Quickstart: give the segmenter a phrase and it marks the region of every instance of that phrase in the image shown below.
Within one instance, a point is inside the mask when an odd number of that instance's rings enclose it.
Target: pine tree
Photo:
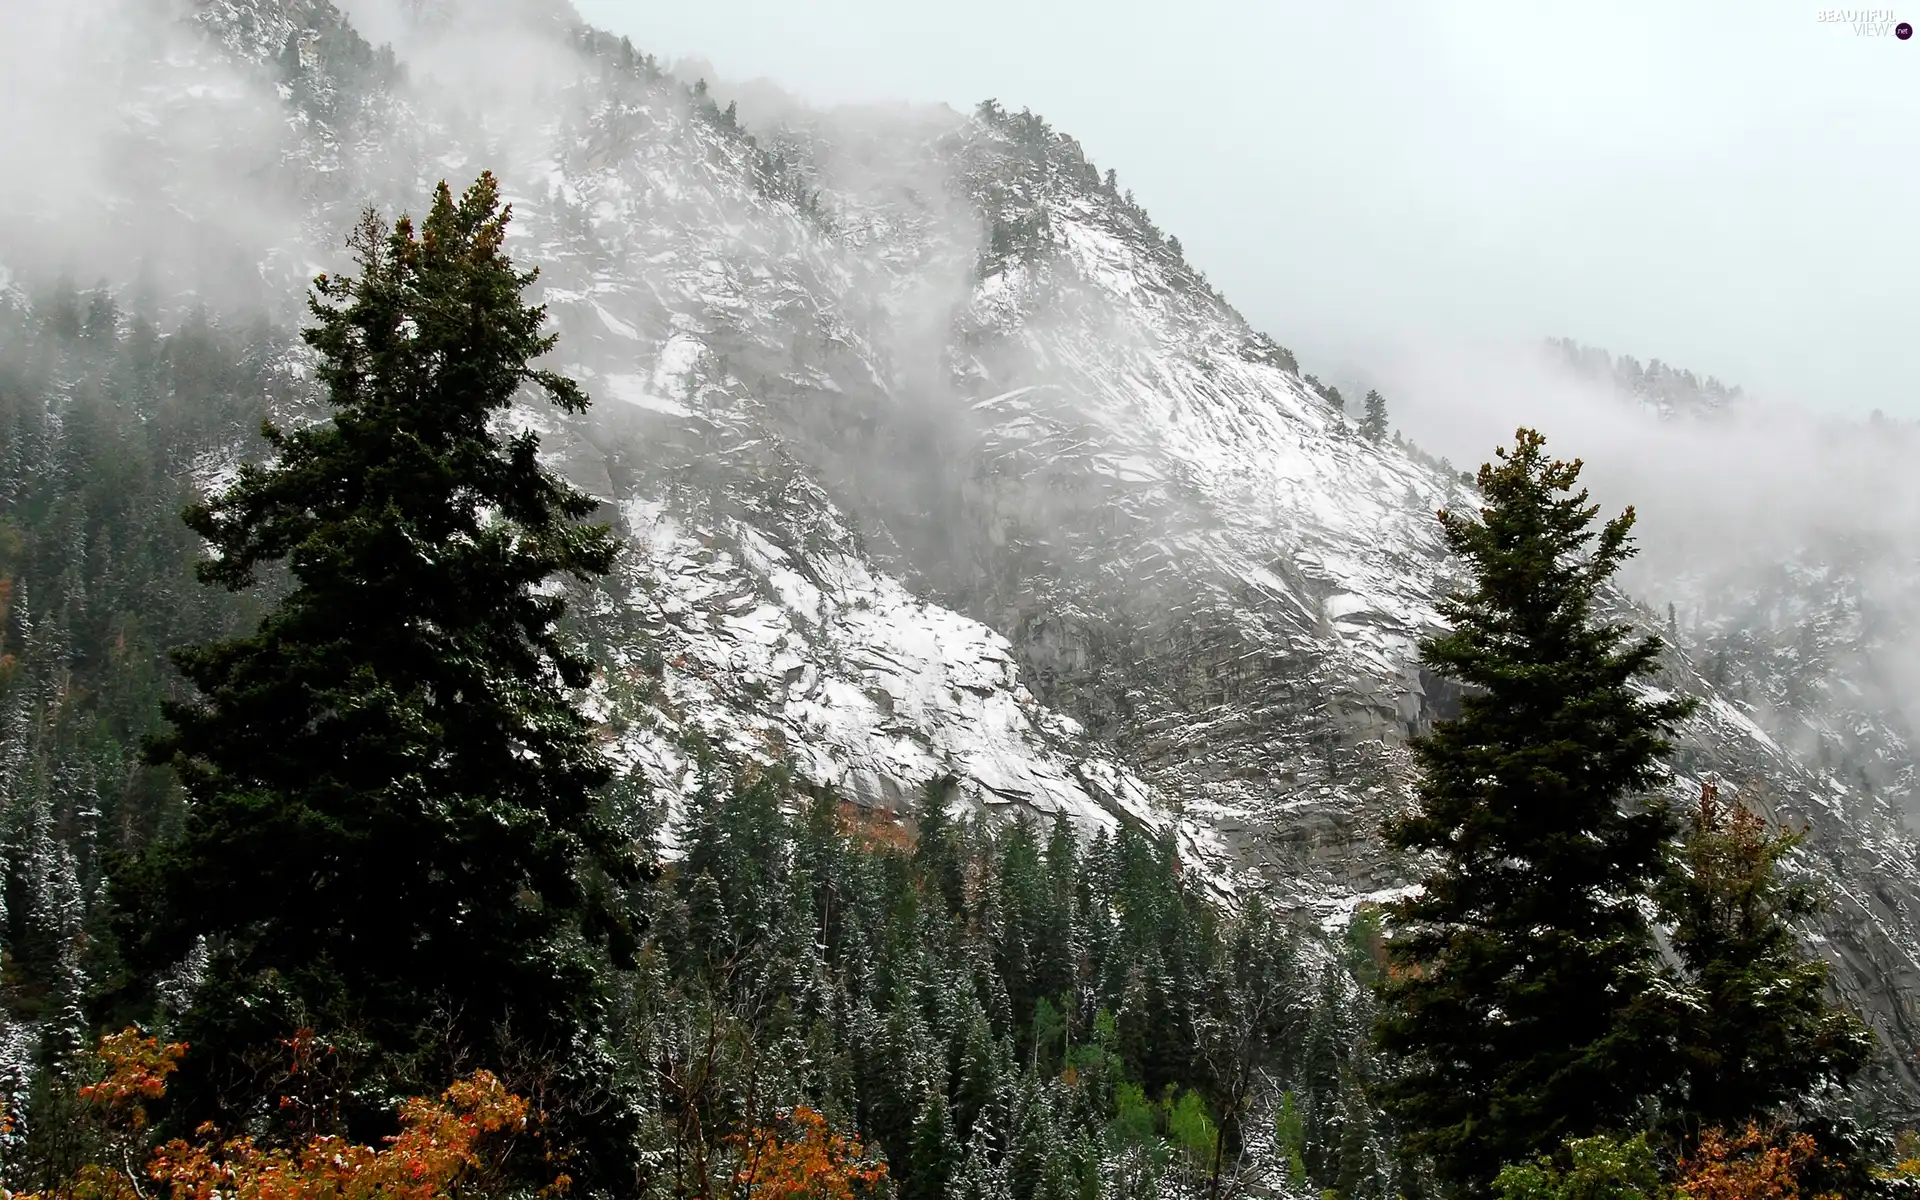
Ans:
[[[923,789],[916,819],[914,858],[926,881],[929,889],[947,914],[958,914],[963,908],[963,864],[958,834],[949,811],[956,780],[949,776],[942,776],[929,781]]]
[[[1375,1143],[1372,1113],[1358,1080],[1349,1068],[1344,1074],[1338,1125],[1337,1170],[1332,1190],[1347,1200],[1384,1195],[1388,1172]]]
[[[1059,1150],[1059,1133],[1046,1088],[1030,1073],[1022,1078],[1017,1129],[1005,1164],[1010,1192],[1014,1200],[1039,1200],[1044,1194],[1055,1156]]]
[[[1045,850],[1045,863],[1050,894],[1042,920],[1042,933],[1037,958],[1037,983],[1043,993],[1052,996],[1060,1003],[1069,1045],[1074,1039],[1079,1017],[1076,989],[1078,979],[1080,914],[1076,911],[1077,883],[1081,873],[1078,833],[1064,814],[1055,814]]]
[[[976,1137],[969,1144],[961,1167],[950,1185],[949,1194],[954,1200],[1010,1200],[1004,1173],[990,1161],[990,1153],[982,1139]]]
[[[895,983],[885,1015],[866,1023],[856,1057],[856,1078],[863,1109],[863,1126],[885,1150],[890,1160],[911,1166],[916,1130],[925,1101],[926,1085],[934,1073],[927,1063],[932,1041],[910,985],[904,977]]]
[[[1388,416],[1385,398],[1376,390],[1369,390],[1364,399],[1364,414],[1360,424],[1360,433],[1369,440],[1376,443],[1382,442],[1386,438],[1388,430]]]
[[[995,875],[998,920],[991,932],[996,966],[1011,998],[1013,1021],[1023,1034],[1022,1045],[1032,1046],[1028,1032],[1040,997],[1057,994],[1046,977],[1047,949],[1045,943],[1050,892],[1036,826],[1031,816],[1022,811],[1001,837]]]
[[[1443,603],[1452,631],[1422,644],[1423,663],[1466,687],[1460,714],[1414,744],[1422,774],[1416,809],[1386,829],[1392,846],[1438,856],[1420,894],[1395,904],[1376,1040],[1406,1061],[1385,1096],[1414,1150],[1430,1155],[1442,1180],[1463,1193],[1482,1193],[1500,1167],[1629,1118],[1642,1098],[1670,1087],[1678,1066],[1663,1052],[1672,1019],[1645,910],[1674,821],[1663,805],[1643,795],[1661,779],[1665,729],[1691,711],[1691,701],[1641,692],[1635,683],[1653,670],[1663,643],[1596,618],[1599,592],[1632,552],[1632,509],[1593,529],[1597,509],[1576,486],[1581,463],[1548,460],[1540,434],[1524,428],[1477,477],[1485,501],[1479,515],[1440,513],[1445,540],[1472,570],[1472,586]]]
[[[572,1175],[595,1190],[630,1176],[632,1109],[611,1087],[598,941],[624,956],[635,940],[626,907],[609,897],[639,878],[640,864],[597,815],[596,793],[610,773],[567,689],[587,684],[591,665],[564,645],[556,625],[566,605],[545,586],[557,577],[589,580],[609,569],[615,546],[606,527],[580,524],[596,504],[539,464],[535,434],[505,432],[495,421],[527,387],[574,413],[589,403],[574,381],[530,365],[557,340],[542,333],[544,309],[521,303],[535,273],[518,271],[501,248],[509,217],[488,174],[456,201],[442,183],[421,226],[404,217],[389,229],[369,211],[350,238],[360,274],[317,278],[306,340],[315,350],[332,420],[292,432],[264,428],[276,457],[185,516],[216,553],[198,568],[202,581],[240,591],[269,567],[287,572],[287,592],[251,635],[179,651],[174,658],[200,697],[164,708],[173,728],[149,746],[150,760],[174,766],[191,797],[183,834],[119,874],[120,933],[136,968],[158,975],[206,935],[219,949],[180,1033],[194,1046],[172,1095],[180,1125],[211,1117],[234,1131],[274,1118],[270,1063],[298,1024],[335,1040],[350,1078],[349,1132],[365,1137],[391,1129],[393,1097],[443,1088],[455,1061],[486,1062],[519,1086],[545,1088],[556,1111],[549,1127],[576,1152]]]
[[[43,326],[47,333],[64,342],[79,338],[83,327],[83,320],[78,292],[70,275],[63,274],[57,279],[51,294],[41,304]]]
[[[1275,918],[1260,895],[1253,896],[1231,931],[1224,955],[1209,986],[1208,1011],[1201,1025],[1201,1048],[1208,1079],[1208,1098],[1220,1116],[1222,1158],[1241,1149],[1243,1121],[1263,1076],[1276,1064],[1268,1060],[1273,1050],[1285,1043],[1297,1001],[1293,978],[1293,950],[1281,922]]]
[[[944,1095],[937,1089],[930,1094],[915,1123],[910,1154],[911,1170],[902,1177],[900,1192],[901,1200],[945,1200],[949,1186],[962,1165],[962,1151],[951,1120]]]
[[[1332,1187],[1337,1177],[1343,1070],[1348,1053],[1350,1007],[1342,974],[1331,965],[1323,969],[1318,996],[1308,1023],[1295,1078],[1304,1103],[1303,1142],[1308,1178],[1321,1188]]]
[[[963,1140],[971,1142],[984,1121],[990,1122],[991,1111],[1003,1083],[997,1051],[984,1009],[970,994],[973,1009],[963,1029],[955,1091],[955,1115],[958,1136]]]
[[[1868,1033],[1851,1014],[1826,1002],[1827,966],[1802,955],[1788,920],[1814,912],[1818,904],[1810,886],[1781,878],[1780,862],[1804,840],[1806,833],[1774,828],[1743,806],[1720,800],[1716,783],[1707,782],[1680,844],[1675,871],[1662,889],[1663,909],[1675,928],[1671,940],[1699,994],[1700,1004],[1691,1011],[1685,1041],[1687,1060],[1686,1095],[1676,1106],[1696,1128],[1716,1126],[1734,1130],[1827,1083],[1842,1083],[1864,1064],[1871,1045]]]

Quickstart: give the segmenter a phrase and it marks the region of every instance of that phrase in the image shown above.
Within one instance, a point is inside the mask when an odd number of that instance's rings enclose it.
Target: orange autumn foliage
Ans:
[[[401,1130],[378,1149],[328,1135],[314,1136],[293,1148],[261,1147],[250,1136],[219,1140],[211,1126],[202,1126],[195,1140],[175,1139],[153,1151],[142,1172],[137,1165],[146,1152],[147,1102],[160,1099],[187,1045],[162,1043],[131,1028],[104,1038],[96,1054],[102,1078],[76,1089],[83,1113],[100,1132],[96,1158],[50,1194],[0,1192],[0,1200],[160,1200],[137,1176],[142,1174],[165,1187],[167,1200],[452,1200],[506,1193],[503,1165],[518,1139],[531,1133],[530,1105],[484,1069],[459,1079],[438,1098],[411,1098],[400,1109]],[[571,1181],[563,1174],[537,1194],[550,1198],[568,1192]],[[314,1039],[305,1035],[294,1040],[296,1075]]]
[[[103,1037],[95,1055],[104,1072],[103,1079],[78,1088],[78,1098],[104,1115],[110,1124],[123,1125],[131,1132],[143,1130],[148,1122],[144,1101],[162,1098],[167,1080],[188,1048],[186,1043],[161,1044],[157,1038],[143,1036],[138,1028],[130,1025],[121,1032]]]
[[[864,850],[911,852],[915,844],[914,837],[899,820],[896,811],[886,807],[866,807],[843,801],[839,805],[839,829],[842,834],[850,838]]]
[[[824,1116],[809,1108],[796,1107],[780,1129],[761,1128],[731,1140],[741,1152],[744,1164],[733,1181],[747,1186],[752,1200],[855,1200],[878,1192],[888,1172],[885,1163],[868,1161],[860,1141],[829,1132]]]
[[[379,1150],[331,1136],[316,1137],[297,1149],[263,1148],[244,1136],[216,1144],[208,1140],[192,1143],[177,1139],[158,1149],[148,1170],[153,1179],[167,1186],[172,1200],[430,1200],[491,1192],[500,1160],[514,1137],[528,1130],[528,1105],[484,1069],[456,1082],[437,1100],[414,1098],[404,1102],[401,1113],[402,1130]],[[562,1175],[543,1194],[566,1192],[569,1181]]]
[[[1705,1131],[1696,1150],[1680,1161],[1679,1191],[1690,1200],[1801,1200],[1800,1178],[1818,1153],[1813,1139],[1805,1133],[1791,1133],[1782,1144],[1750,1122],[1744,1131],[1731,1137],[1718,1128]],[[1837,1194],[1818,1195],[1814,1200],[1840,1200]]]
[[[75,1106],[68,1116],[70,1133],[89,1149],[94,1159],[79,1166],[73,1175],[45,1194],[0,1192],[11,1200],[141,1200],[141,1190],[132,1175],[147,1146],[149,1119],[146,1103],[163,1097],[167,1079],[188,1047],[182,1043],[163,1044],[131,1025],[119,1033],[102,1037],[87,1076],[95,1079],[74,1089]]]

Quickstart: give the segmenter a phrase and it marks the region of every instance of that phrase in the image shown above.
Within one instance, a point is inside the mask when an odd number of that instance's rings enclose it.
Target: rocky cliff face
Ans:
[[[1264,888],[1304,914],[1328,921],[1409,878],[1377,841],[1378,822],[1408,795],[1406,739],[1449,711],[1448,686],[1420,672],[1416,647],[1450,578],[1432,512],[1474,500],[1467,485],[1396,446],[1370,443],[1301,376],[1289,352],[1251,328],[1073,141],[1028,114],[891,111],[816,113],[764,98],[746,114],[552,6],[358,3],[354,16],[394,33],[398,53],[375,50],[327,0],[200,0],[179,12],[143,92],[118,97],[123,144],[136,153],[192,122],[280,205],[273,220],[227,222],[183,176],[157,180],[158,193],[290,309],[308,273],[345,266],[339,242],[357,206],[418,205],[430,185],[495,170],[515,204],[516,254],[539,265],[562,360],[597,400],[580,420],[527,409],[555,460],[605,503],[629,542],[615,581],[585,606],[606,671],[594,694],[621,762],[671,800],[689,780],[689,733],[884,806],[949,773],[972,804],[1171,829],[1225,893]],[[1723,655],[1704,662],[1696,643],[1671,657],[1664,685],[1707,698],[1682,735],[1672,791],[1688,800],[1709,771],[1783,819],[1812,824],[1799,866],[1830,883],[1835,905],[1810,933],[1889,1046],[1889,1079],[1920,1095],[1908,1065],[1920,1040],[1920,865],[1888,799],[1769,733],[1740,697],[1778,685],[1778,664]],[[270,129],[221,132],[220,115],[262,105],[277,114]],[[1627,620],[1658,620],[1620,597]]]

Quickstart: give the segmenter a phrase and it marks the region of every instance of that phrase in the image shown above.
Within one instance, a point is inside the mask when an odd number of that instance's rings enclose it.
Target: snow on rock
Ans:
[[[654,394],[648,390],[650,380],[636,375],[615,374],[599,377],[596,391],[610,398],[639,408],[669,416],[686,417],[693,415],[692,410],[679,401]]]
[[[1087,830],[1113,827],[1123,816],[1153,827],[1172,827],[1175,818],[1128,769],[1088,747],[1074,725],[1036,703],[1022,686],[1007,638],[977,622],[911,596],[900,582],[853,556],[833,551],[798,560],[748,524],[732,522],[722,544],[691,527],[661,503],[634,499],[622,511],[632,550],[624,561],[636,613],[665,666],[653,722],[635,731],[621,755],[670,791],[684,785],[685,757],[674,749],[674,734],[693,724],[714,743],[754,759],[789,758],[807,779],[833,786],[862,803],[901,809],[928,780],[951,774],[968,798],[988,807],[1017,803],[1038,814],[1065,816]]]

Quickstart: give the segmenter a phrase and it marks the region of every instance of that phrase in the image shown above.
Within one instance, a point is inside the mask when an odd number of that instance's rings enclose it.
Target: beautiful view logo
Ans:
[[[1817,20],[1823,24],[1850,25],[1857,36],[1892,36],[1904,41],[1912,37],[1912,25],[1906,22],[1896,22],[1893,10],[1882,9],[1870,10],[1819,10]]]

